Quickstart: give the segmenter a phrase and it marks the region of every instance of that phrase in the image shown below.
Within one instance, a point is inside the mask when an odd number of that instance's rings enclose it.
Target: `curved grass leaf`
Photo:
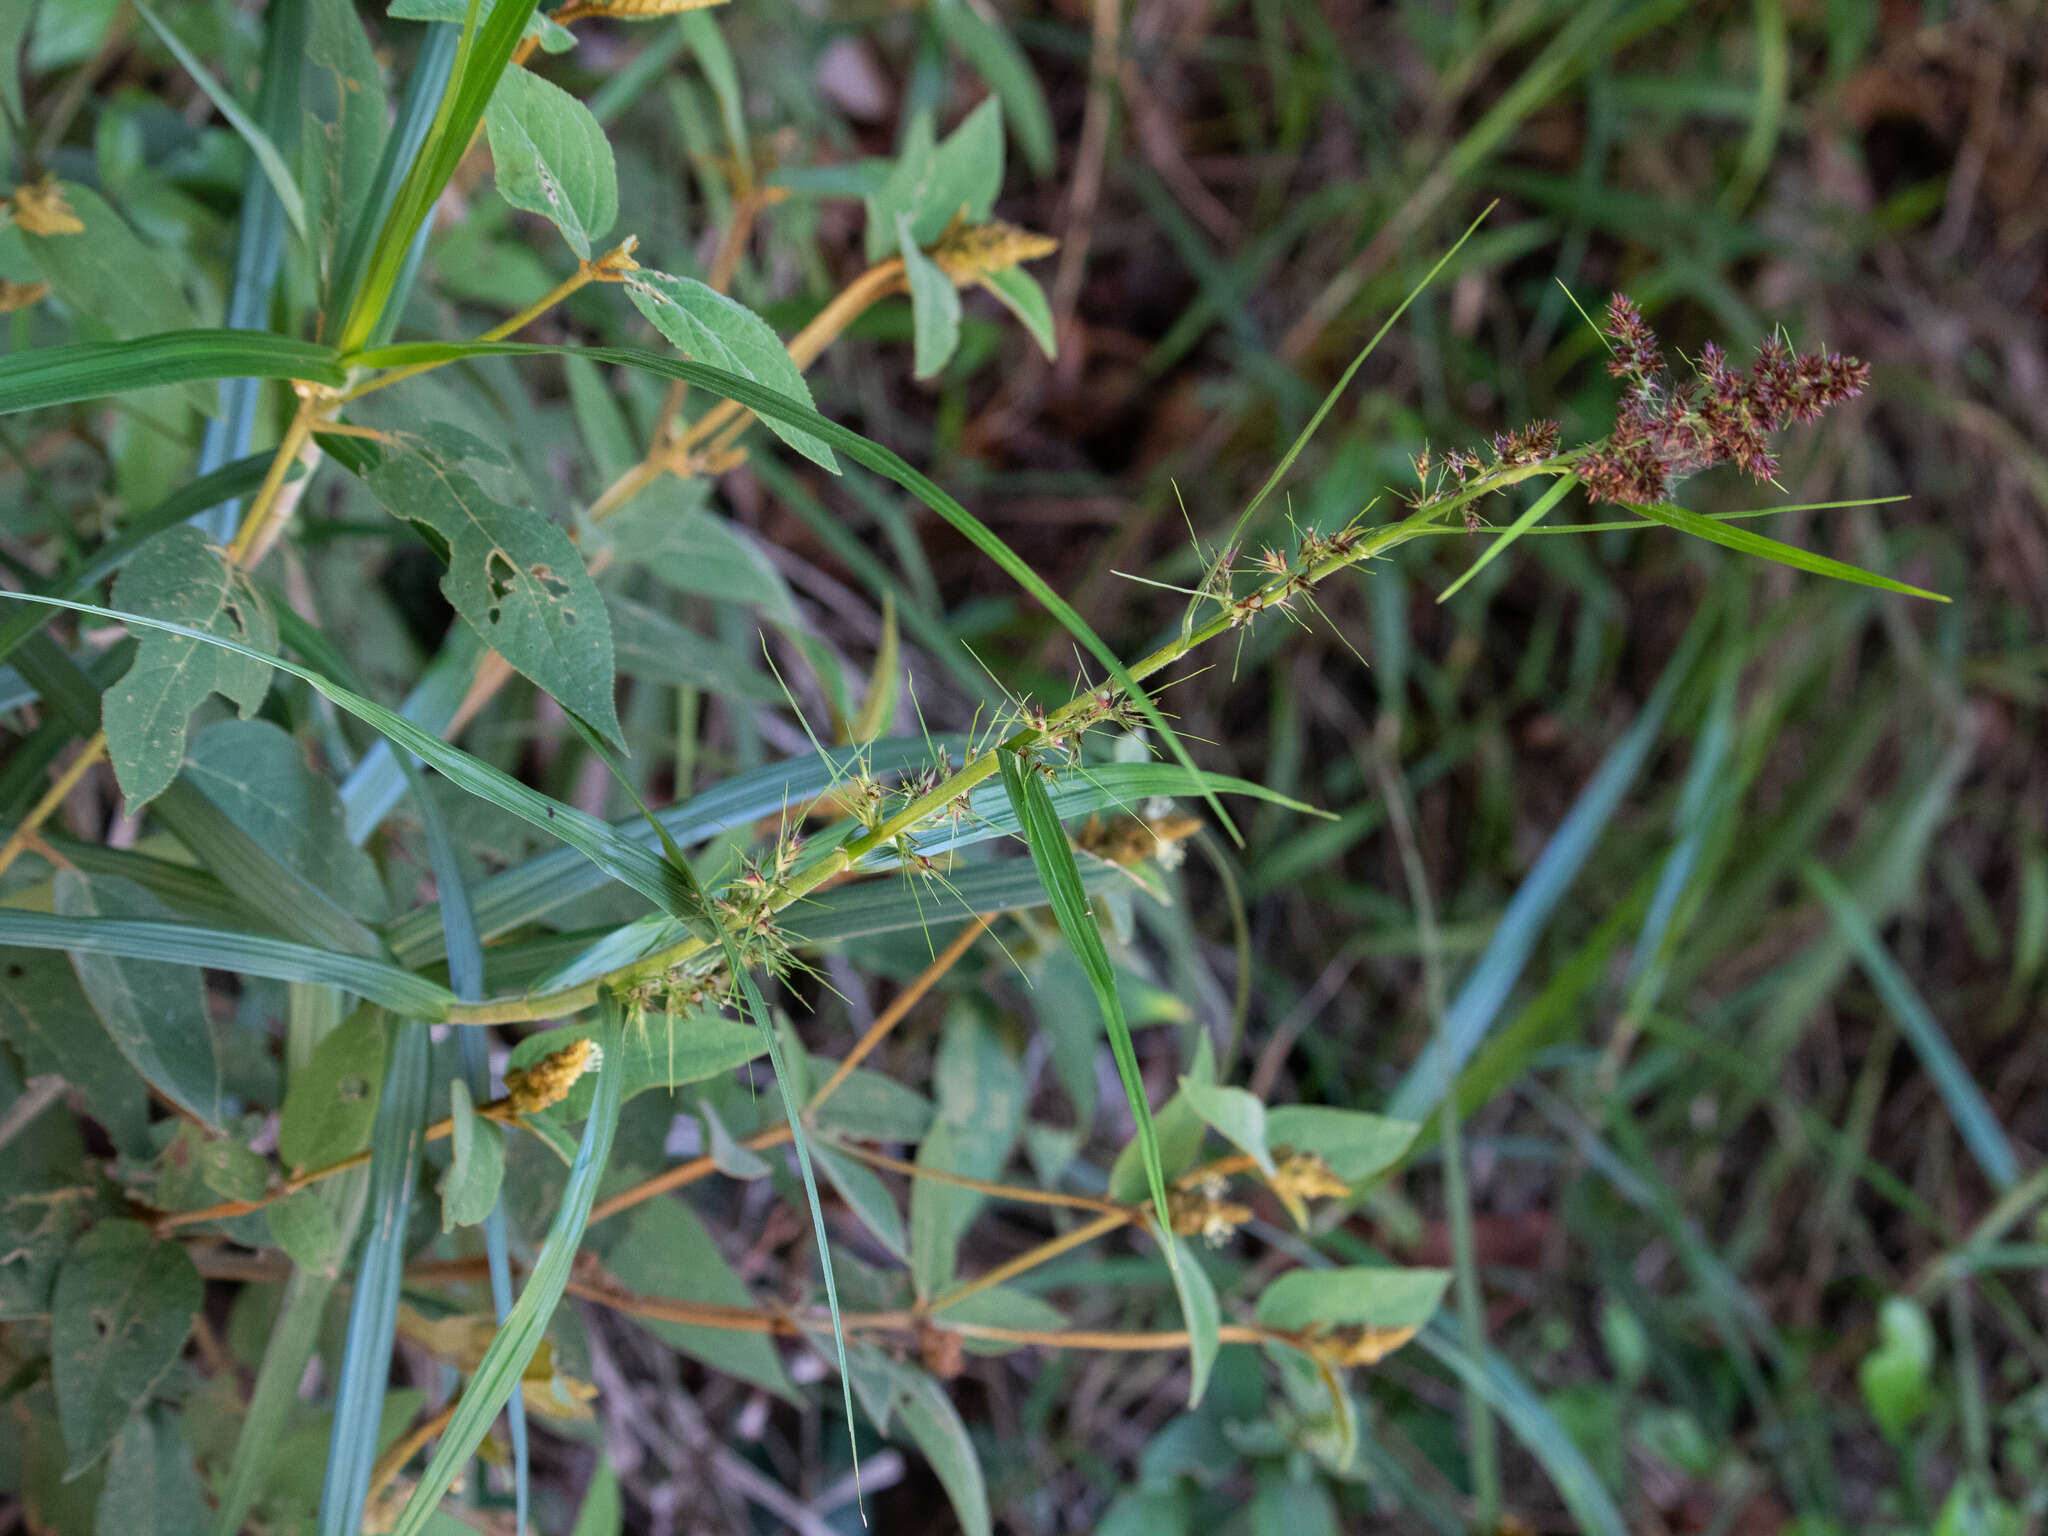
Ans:
[[[1669,503],[1651,504],[1627,503],[1628,508],[1644,519],[1742,553],[1838,580],[1943,603],[1951,601],[1947,596],[1921,589],[1800,548]]]
[[[463,1389],[453,1417],[397,1521],[393,1536],[419,1536],[459,1473],[481,1443],[498,1413],[516,1392],[566,1286],[610,1152],[619,1116],[622,1075],[614,1065],[624,1032],[624,1016],[616,1001],[607,996],[603,1006],[603,1053],[596,1094],[559,1207],[521,1293]]]
[[[214,80],[201,61],[151,9],[143,0],[130,0],[136,10],[248,146],[267,179],[295,233],[303,241],[309,237],[305,201],[283,157],[267,132],[243,111],[226,90]]]
[[[339,985],[395,1011],[439,1019],[455,998],[446,988],[380,960],[316,949],[286,940],[171,921],[95,916],[58,916],[0,908],[0,943],[191,967],[205,967],[282,980]]]
[[[1557,480],[1488,545],[1478,558],[1439,595],[1438,602],[1447,601],[1540,521],[1544,515],[1579,483],[1574,476],[1566,475]]]
[[[1055,164],[1054,132],[1049,107],[1038,78],[1018,44],[998,22],[986,18],[965,0],[940,0],[927,11],[940,32],[967,57],[1001,101],[1010,128],[1033,171],[1041,176],[1051,175]]]
[[[1085,620],[1027,563],[952,496],[891,451],[811,410],[799,401],[725,370],[628,348],[573,348],[540,344],[494,343],[423,343],[383,348],[353,355],[352,363],[382,369],[492,355],[575,355],[644,371],[697,386],[740,404],[764,419],[799,428],[910,491],[1025,589],[1097,659],[1119,691],[1131,700],[1185,768],[1199,772],[1184,744],[1128,669]],[[1215,796],[1205,793],[1204,799],[1232,840],[1240,840],[1235,825]]]
[[[88,342],[16,352],[0,358],[0,415],[176,383],[237,378],[293,379],[339,387],[345,379],[333,348],[264,332],[217,329],[184,329],[141,336],[125,341]]]
[[[369,1231],[356,1266],[320,1499],[319,1536],[355,1536],[360,1530],[377,1448],[400,1299],[410,1206],[424,1142],[429,1084],[428,1030],[425,1025],[402,1020],[395,1029],[374,1128],[369,1174]]]
[[[999,749],[998,758],[1002,781],[1056,921],[1094,990],[1122,1083],[1136,1123],[1136,1135],[1150,1193],[1161,1229],[1170,1230],[1172,1221],[1167,1198],[1158,1137],[1112,967],[1063,826],[1039,773],[1017,753]],[[1177,1251],[1167,1249],[1172,1268],[1179,1268]]]

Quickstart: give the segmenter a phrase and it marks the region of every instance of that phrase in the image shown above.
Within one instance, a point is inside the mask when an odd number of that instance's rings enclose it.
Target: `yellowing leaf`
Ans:
[[[35,282],[16,282],[0,277],[0,315],[28,307],[39,302],[51,292],[49,283]]]
[[[592,0],[592,3],[579,4],[574,8],[579,15],[631,20],[654,19],[726,4],[729,0]]]
[[[58,185],[52,172],[45,175],[37,182],[17,187],[12,198],[15,219],[25,232],[40,236],[82,234],[86,227]]]

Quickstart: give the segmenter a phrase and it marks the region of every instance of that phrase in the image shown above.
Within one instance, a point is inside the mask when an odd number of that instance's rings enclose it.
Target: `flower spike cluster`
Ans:
[[[1869,365],[1827,350],[1797,355],[1776,335],[1762,342],[1748,371],[1732,368],[1723,349],[1710,343],[1702,350],[1695,384],[1666,384],[1658,340],[1630,299],[1617,294],[1610,302],[1602,330],[1612,346],[1608,372],[1627,383],[1610,438],[1583,457],[1576,471],[1595,501],[1647,503],[1665,499],[1676,481],[1719,462],[1733,462],[1757,480],[1770,480],[1778,469],[1766,435],[1792,421],[1813,422],[1829,407],[1862,393],[1868,383]]]

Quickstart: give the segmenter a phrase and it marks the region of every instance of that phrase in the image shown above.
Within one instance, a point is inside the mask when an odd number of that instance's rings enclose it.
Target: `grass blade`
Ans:
[[[211,76],[197,56],[161,21],[143,0],[132,0],[133,6],[231,126],[242,137],[268,181],[284,213],[302,242],[307,238],[304,199],[290,171],[269,134],[242,110],[230,94]]]
[[[1645,519],[1751,556],[1780,563],[1799,570],[1847,582],[1943,603],[1952,601],[1946,596],[1914,587],[1692,511],[1667,503],[1645,505],[1628,503],[1629,509]]]
[[[1804,880],[1827,907],[1833,921],[1935,1085],[1962,1138],[1988,1179],[2000,1190],[2010,1188],[2019,1178],[2019,1166],[2002,1126],[1929,1008],[1890,954],[1873,926],[1847,890],[1821,864],[1808,860],[1800,867]]]
[[[109,918],[74,919],[9,908],[0,910],[0,943],[205,967],[282,980],[337,985],[388,1008],[427,1018],[440,1018],[454,999],[445,987],[379,960],[329,951],[265,936],[175,922]]]
[[[1447,1010],[1441,1033],[1430,1041],[1384,1111],[1398,1119],[1421,1120],[1438,1103],[1492,1026],[1529,959],[1542,928],[1579,873],[1599,837],[1648,758],[1678,690],[1701,651],[1716,614],[1711,605],[1696,616],[1637,720],[1604,758],[1508,904],[1491,941]]]
[[[0,415],[176,383],[239,378],[293,379],[339,387],[345,377],[332,347],[262,332],[219,329],[192,329],[157,333],[122,341],[87,342],[15,352],[0,358]]]
[[[1016,753],[1000,749],[998,756],[1003,786],[1015,812],[1037,874],[1058,925],[1094,990],[1122,1083],[1135,1118],[1137,1141],[1161,1231],[1171,1233],[1172,1227],[1158,1138],[1112,966],[1089,904],[1066,832],[1036,767]],[[1170,1245],[1165,1249],[1171,1266],[1178,1269],[1178,1250]]]
[[[1447,601],[1527,532],[1578,483],[1575,477],[1567,475],[1557,481],[1492,542],[1473,564],[1450,584],[1438,597],[1439,603]]]
[[[601,1057],[596,1093],[557,1212],[522,1292],[466,1384],[451,1421],[396,1524],[394,1536],[420,1536],[460,1470],[481,1443],[501,1408],[514,1395],[565,1289],[610,1152],[622,1102],[624,1014],[608,993],[603,1002]],[[342,1531],[323,1530],[322,1536],[342,1536]]]
[[[396,1328],[410,1205],[424,1141],[429,1080],[428,1033],[425,1025],[401,1020],[395,1027],[373,1135],[370,1169],[370,1227],[355,1273],[319,1510],[318,1536],[354,1536],[361,1530]]]

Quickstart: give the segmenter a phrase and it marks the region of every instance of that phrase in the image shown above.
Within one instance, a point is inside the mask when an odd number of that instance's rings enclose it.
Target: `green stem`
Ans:
[[[1400,521],[1373,530],[1296,571],[1272,579],[1245,596],[1223,605],[1209,622],[1171,640],[1127,669],[1138,682],[1167,669],[1195,648],[1249,622],[1251,615],[1277,608],[1291,594],[1380,555],[1424,533],[1445,516],[1475,500],[1531,478],[1565,473],[1577,453],[1530,464],[1501,468],[1451,495],[1424,505]],[[1104,691],[1091,688],[1047,716],[1044,726],[1020,729],[974,757],[940,785],[781,883],[768,899],[767,910],[778,913],[854,867],[866,855],[946,812],[951,802],[997,773],[999,751],[1026,751],[1057,737],[1078,736],[1099,720]],[[443,1021],[460,1025],[526,1022],[568,1016],[594,1005],[602,989],[627,989],[689,963],[716,945],[711,938],[695,936],[575,987],[549,993],[451,1005]]]

